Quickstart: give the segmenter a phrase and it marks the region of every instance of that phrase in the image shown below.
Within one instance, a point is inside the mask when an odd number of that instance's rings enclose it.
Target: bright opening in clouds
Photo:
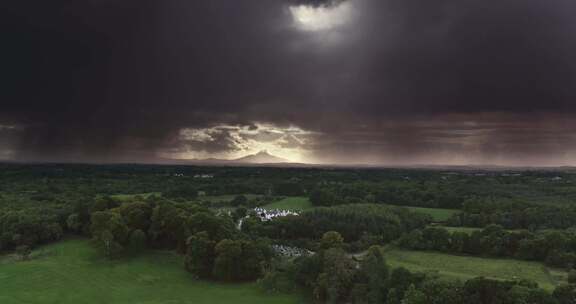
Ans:
[[[318,7],[306,5],[298,5],[290,7],[290,11],[295,22],[300,29],[308,31],[313,31],[330,30],[345,25],[350,22],[352,15],[352,8],[350,2],[346,2],[333,6],[318,6]]]
[[[17,126],[13,125],[4,125],[0,124],[0,131],[7,130],[16,130],[17,128]]]
[[[15,151],[14,150],[14,146],[20,131],[23,129],[20,126],[8,124],[0,124],[0,161],[11,160],[14,158]]]
[[[307,162],[307,155],[315,133],[294,126],[282,127],[269,124],[257,124],[245,126],[235,125],[217,125],[210,128],[185,128],[180,130],[178,137],[180,147],[163,155],[168,157],[182,159],[203,159],[210,158],[233,159],[265,151],[275,156],[294,162]]]

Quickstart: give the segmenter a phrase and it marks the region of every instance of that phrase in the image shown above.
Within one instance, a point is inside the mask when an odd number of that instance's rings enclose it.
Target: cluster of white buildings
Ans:
[[[272,250],[279,255],[285,257],[293,258],[294,257],[299,257],[305,255],[311,255],[315,253],[306,249],[281,245],[272,245]]]
[[[275,218],[279,217],[283,217],[291,215],[300,215],[296,212],[287,210],[269,210],[259,207],[253,209],[255,216],[259,218],[262,221],[269,221]],[[242,230],[243,221],[251,216],[250,215],[244,216],[246,217],[238,219],[237,228],[238,230]],[[223,212],[230,217],[233,213],[229,210]],[[222,214],[221,210],[218,215]]]
[[[197,174],[193,176],[193,178],[198,179],[210,179],[214,178],[214,175],[212,174]]]
[[[291,215],[299,215],[299,213],[293,211],[287,210],[268,210],[263,208],[257,207],[258,208],[254,208],[254,211],[259,218],[263,221],[269,221],[275,218],[279,217],[283,217]]]

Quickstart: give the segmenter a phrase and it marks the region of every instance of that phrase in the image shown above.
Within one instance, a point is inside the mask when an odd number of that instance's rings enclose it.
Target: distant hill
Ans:
[[[293,163],[286,159],[275,156],[270,154],[266,151],[260,151],[260,152],[235,159],[226,159],[210,158],[204,159],[182,160],[170,160],[171,163],[183,164],[206,165],[222,165],[226,166],[245,165],[278,165],[282,166],[289,165],[298,165],[297,163]]]
[[[265,164],[286,163],[290,163],[290,161],[270,154],[266,151],[260,151],[259,153],[245,156],[237,159],[231,160],[229,161],[232,162],[237,163],[260,164]]]

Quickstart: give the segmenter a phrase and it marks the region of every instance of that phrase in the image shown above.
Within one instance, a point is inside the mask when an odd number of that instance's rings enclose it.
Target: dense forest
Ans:
[[[519,303],[576,303],[576,291],[576,175],[574,171],[500,170],[474,170],[463,168],[393,169],[151,166],[145,165],[34,165],[2,164],[0,168],[0,251],[27,260],[37,248],[72,236],[92,239],[90,243],[109,259],[136,256],[148,250],[170,250],[183,257],[183,269],[199,280],[226,282],[256,282],[265,292],[276,293],[304,292],[313,303]],[[503,258],[538,262],[567,273],[567,279],[553,290],[546,290],[527,279],[505,280],[481,277],[463,280],[448,280],[439,275],[390,265],[385,253],[392,248],[475,257]],[[309,208],[285,213],[267,219],[261,214],[271,204],[285,198],[301,198],[310,202]],[[452,214],[446,220],[437,220],[431,215],[435,211],[449,210]]]

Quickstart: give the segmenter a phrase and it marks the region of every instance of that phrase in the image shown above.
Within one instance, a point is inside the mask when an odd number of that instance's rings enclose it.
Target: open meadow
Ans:
[[[526,279],[534,281],[542,288],[548,290],[552,290],[561,283],[565,282],[567,276],[566,272],[549,268],[541,263],[507,259],[484,258],[480,257],[451,255],[442,253],[404,250],[393,248],[391,247],[385,251],[385,256],[389,264],[394,267],[404,267],[409,270],[428,273],[433,272],[437,273],[440,277],[463,280],[467,280],[476,277],[483,277],[500,280],[511,280]]]
[[[153,196],[159,197],[163,196],[161,192],[149,192],[151,193],[131,194],[119,194],[111,195],[110,197],[115,200],[120,201],[128,201],[140,198],[141,199],[147,199]]]
[[[477,231],[482,231],[482,228],[474,227],[460,227],[440,226],[431,226],[431,227],[447,229],[445,230],[449,232],[449,233],[460,232],[471,234]]]
[[[182,268],[182,258],[171,252],[151,251],[135,258],[109,261],[90,246],[89,241],[82,238],[64,241],[37,249],[32,255],[30,261],[16,261],[10,256],[0,257],[0,304],[42,304],[47,303],[70,304],[117,304],[134,303],[157,304],[218,304],[222,303],[253,304],[290,304],[303,302],[297,296],[267,295],[253,283],[245,284],[223,284],[195,281],[190,274]]]
[[[202,196],[195,199],[197,200],[202,201],[213,202],[211,203],[224,202],[229,202],[233,200],[233,199],[239,195],[231,194],[229,195],[224,195],[206,196]],[[255,194],[241,194],[249,200],[263,197],[263,195]]]
[[[299,211],[303,211],[307,209],[313,208],[312,204],[307,197],[288,197],[283,199],[269,204],[263,207],[264,208],[270,210],[276,209],[281,210]]]
[[[460,210],[450,209],[434,208],[412,207],[405,207],[408,209],[412,211],[418,212],[430,215],[435,222],[442,222],[446,221],[455,214],[459,212],[460,212]]]

